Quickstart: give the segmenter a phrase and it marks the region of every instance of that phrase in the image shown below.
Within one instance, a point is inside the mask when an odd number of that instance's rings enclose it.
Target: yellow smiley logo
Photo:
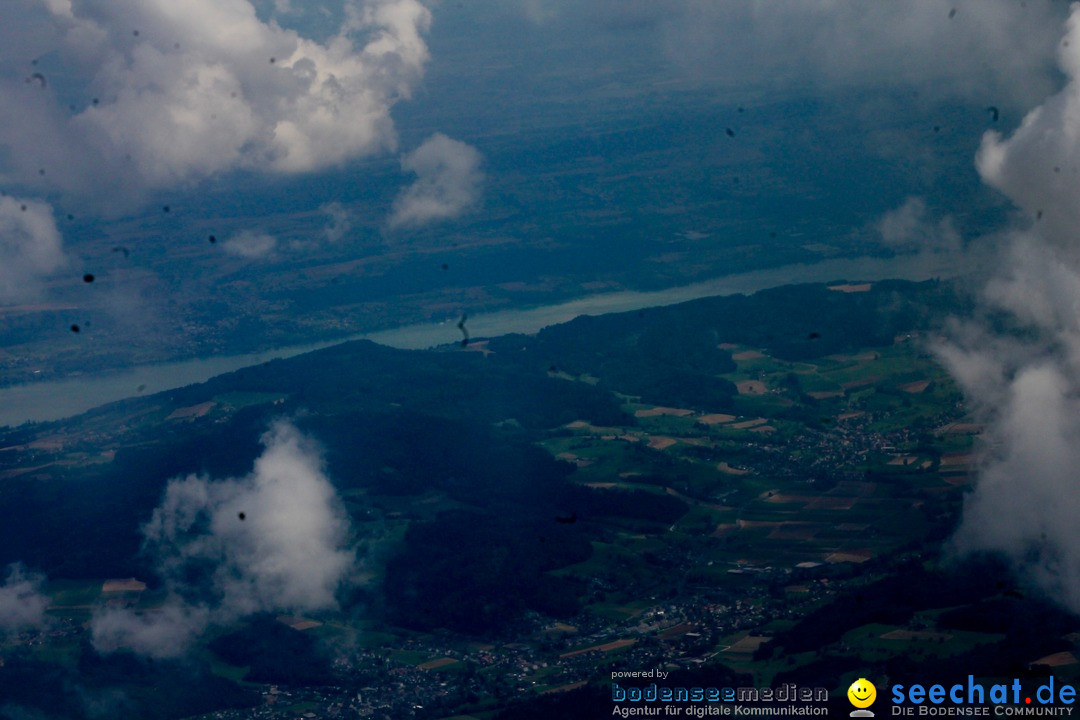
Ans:
[[[876,689],[874,685],[864,678],[860,678],[852,683],[848,690],[847,695],[849,700],[854,707],[862,709],[868,707],[873,704],[876,698]]]

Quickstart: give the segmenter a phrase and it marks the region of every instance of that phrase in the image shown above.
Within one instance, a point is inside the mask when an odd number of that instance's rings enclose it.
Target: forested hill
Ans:
[[[917,284],[904,281],[887,281],[874,284],[814,284],[783,286],[754,294],[705,298],[675,305],[600,316],[581,316],[569,322],[543,329],[535,336],[509,335],[491,340],[489,347],[502,360],[532,369],[597,377],[601,386],[641,398],[643,402],[674,403],[697,408],[723,409],[729,404],[736,388],[718,376],[736,368],[724,346],[730,344],[761,348],[773,357],[794,362],[893,343],[894,336],[934,326],[945,307],[957,308],[960,302],[951,284],[932,281]]]
[[[817,285],[786,286],[746,296],[708,298],[672,306],[597,317],[584,316],[532,336],[510,335],[464,347],[456,345],[429,351],[403,351],[361,341],[247,368],[178,390],[111,404],[69,420],[27,425],[0,433],[0,471],[7,475],[0,487],[0,564],[21,560],[56,576],[102,576],[138,572],[139,531],[172,476],[203,472],[218,476],[245,474],[260,450],[258,439],[274,417],[295,417],[325,445],[331,474],[338,484],[404,494],[423,491],[451,477],[469,477],[474,500],[485,492],[514,499],[502,477],[517,478],[522,493],[533,479],[567,472],[533,444],[536,432],[581,419],[600,425],[634,425],[612,390],[650,402],[725,409],[735,390],[721,375],[734,367],[726,343],[758,346],[781,358],[804,359],[892,342],[893,336],[930,324],[937,309],[956,302],[947,283],[889,281],[850,293]],[[60,445],[52,452],[34,441],[48,437]],[[102,458],[87,461],[92,446]]]
[[[340,508],[349,518],[349,543],[367,577],[337,588],[341,611],[316,634],[296,636],[272,615],[245,619],[201,648],[259,683],[338,686],[384,675],[386,658],[380,655],[360,673],[341,675],[333,663],[336,630],[356,621],[386,629],[387,658],[424,637],[507,642],[581,674],[603,669],[606,659],[580,655],[577,639],[533,632],[549,623],[576,623],[608,639],[621,638],[624,609],[660,602],[683,603],[703,631],[686,634],[684,651],[709,654],[721,639],[698,608],[731,606],[742,597],[790,612],[789,585],[797,580],[813,600],[819,574],[831,593],[858,574],[889,573],[896,552],[913,552],[947,533],[961,495],[957,467],[940,461],[968,453],[967,439],[935,435],[935,428],[958,419],[958,392],[913,335],[939,325],[944,309],[959,306],[947,283],[881,282],[794,286],[599,317],[582,317],[531,336],[511,335],[413,352],[358,341],[229,373],[183,389],[112,403],[67,421],[26,425],[0,434],[0,566],[16,561],[46,575],[56,613],[83,613],[106,602],[102,579],[136,577],[148,585],[135,610],[154,613],[166,597],[158,564],[143,547],[143,530],[172,480],[194,473],[214,481],[248,476],[264,449],[259,439],[282,418],[316,443]],[[67,670],[29,657],[4,659],[24,699],[40,695]],[[96,666],[86,640],[75,638],[68,649],[105,686],[127,656]],[[807,633],[799,629],[766,646],[753,661],[784,663],[784,646],[801,648]],[[831,685],[860,657],[807,665]],[[161,674],[141,666],[132,683],[149,698]],[[1031,658],[1061,649],[1046,643],[1002,646]],[[660,652],[673,641],[660,630],[633,652]],[[896,623],[923,609],[917,596],[885,618]],[[241,687],[224,680],[221,695],[240,705],[251,701]],[[852,611],[841,596],[831,617],[879,619]],[[197,705],[176,702],[159,717],[184,717]],[[217,597],[193,576],[187,592]],[[79,718],[65,705],[41,709]],[[497,677],[483,692],[506,693]],[[836,622],[830,641],[853,627]]]

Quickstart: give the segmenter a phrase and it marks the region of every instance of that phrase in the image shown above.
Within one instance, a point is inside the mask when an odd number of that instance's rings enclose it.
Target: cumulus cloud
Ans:
[[[40,591],[45,577],[29,573],[19,564],[9,566],[7,576],[0,588],[0,632],[9,632],[32,627],[41,627],[45,620],[45,612],[50,602],[49,598]]]
[[[63,248],[61,235],[56,226],[51,206],[43,202],[9,197],[0,197],[0,301],[16,301],[33,296],[39,292],[42,279],[64,267],[67,261]]]
[[[395,149],[396,137],[389,110],[418,82],[429,55],[422,36],[430,24],[430,12],[417,0],[347,0],[342,24],[333,35],[321,43],[259,16],[251,0],[193,0],[180,4],[166,0],[54,0],[44,3],[17,0],[0,31],[0,60],[8,67],[28,67],[30,59],[47,57],[38,69],[44,77],[62,78],[43,87],[9,75],[0,80],[0,144],[7,146],[10,179],[30,185],[96,197],[135,194],[141,189],[165,188],[234,169],[276,173],[308,172],[334,166],[354,157]]]
[[[355,559],[344,547],[348,536],[348,520],[333,488],[323,471],[321,458],[314,444],[289,423],[279,422],[263,438],[266,450],[256,461],[253,472],[247,478],[217,481],[193,476],[170,483],[163,501],[144,530],[148,544],[158,554],[168,577],[183,578],[190,564],[210,561],[215,567],[211,585],[222,606],[241,614],[273,609],[317,610],[335,607],[334,594]]]
[[[1058,45],[1059,65],[1069,78],[1063,89],[1026,115],[1019,129],[1006,139],[998,131],[988,131],[984,136],[976,159],[977,167],[984,180],[1007,195],[1036,221],[1038,234],[1071,256],[1075,256],[1077,246],[1076,228],[1080,226],[1080,87],[1080,12],[1075,6],[1068,20],[1065,41]]]
[[[480,153],[470,145],[450,138],[440,133],[435,133],[413,151],[402,158],[402,169],[417,175],[416,180],[401,192],[395,200],[389,223],[391,227],[417,226],[454,218],[476,205],[479,200],[484,177],[480,167],[482,160]]]
[[[158,570],[173,596],[162,611],[137,615],[125,609],[100,613],[91,621],[95,647],[104,652],[124,647],[149,655],[178,654],[211,623],[225,623],[261,611],[313,612],[337,607],[336,594],[355,567],[355,554],[348,548],[349,526],[343,507],[324,471],[321,456],[313,442],[284,420],[274,425],[263,437],[265,448],[248,477],[220,480],[191,476],[169,482],[163,501],[144,528],[145,548],[156,558]]]
[[[156,610],[137,614],[129,610],[113,609],[98,613],[92,618],[91,627],[92,644],[99,652],[107,653],[122,649],[158,659],[181,657],[209,624],[210,614],[206,608],[188,606],[174,598],[171,602]]]
[[[1073,7],[1060,55],[1062,68],[1069,78],[1066,88],[1031,112],[1011,138],[988,132],[976,159],[981,176],[1035,216],[1028,227],[1013,232],[1000,250],[996,270],[980,293],[981,310],[994,321],[955,321],[937,351],[965,391],[977,414],[985,423],[977,485],[965,503],[963,521],[953,541],[957,550],[1000,550],[1052,596],[1075,610],[1080,610],[1080,485],[1076,472],[1080,461],[1080,327],[1080,238],[1075,231],[1080,193],[1058,176],[1072,170],[1080,159],[1080,116],[1075,108],[1080,67],[1080,6]]]
[[[946,217],[935,222],[931,219],[924,199],[916,197],[908,197],[901,206],[884,214],[877,224],[877,230],[884,245],[898,252],[928,251],[933,252],[956,252],[962,248],[962,238],[954,227],[950,218]]]
[[[223,250],[230,255],[247,259],[258,259],[265,258],[273,254],[277,246],[277,241],[275,237],[268,234],[248,230],[244,230],[226,240],[223,244]]]
[[[323,205],[320,209],[327,217],[329,223],[324,230],[324,236],[329,242],[335,243],[341,240],[352,228],[353,219],[351,213],[340,203],[336,202],[332,202]]]
[[[1052,596],[1080,611],[1080,536],[1075,519],[1080,510],[1080,482],[1074,470],[1080,465],[1080,448],[1075,444],[1080,421],[1080,266],[1064,259],[1050,240],[1031,232],[1014,232],[998,263],[998,273],[987,282],[980,295],[981,308],[994,314],[994,323],[974,321],[956,322],[937,352],[964,390],[977,416],[985,423],[977,486],[965,503],[963,521],[954,539],[957,550],[999,550],[1013,559],[1017,566],[1037,580]]]

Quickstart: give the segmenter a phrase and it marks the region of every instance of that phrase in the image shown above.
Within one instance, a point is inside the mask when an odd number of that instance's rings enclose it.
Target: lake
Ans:
[[[278,358],[286,358],[351,340],[366,339],[401,349],[418,349],[460,341],[461,335],[455,318],[439,323],[417,324],[320,343],[284,347],[255,353],[138,366],[122,371],[0,388],[0,425],[15,425],[30,421],[48,421],[72,416],[100,405],[140,394],[146,395],[205,381],[214,376]],[[598,294],[548,306],[470,315],[466,324],[472,338],[492,337],[513,332],[531,334],[546,326],[565,322],[583,314],[605,314],[673,304],[704,297],[743,293],[799,282],[826,282],[839,279],[869,281],[893,278],[916,280],[953,276],[957,264],[947,257],[927,255],[886,258],[861,258],[839,259],[812,264],[798,264],[722,277],[683,286],[648,292],[628,291]]]

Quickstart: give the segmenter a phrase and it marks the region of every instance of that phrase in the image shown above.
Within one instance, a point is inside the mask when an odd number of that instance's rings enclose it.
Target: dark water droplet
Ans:
[[[71,332],[75,333],[79,333],[80,332],[80,328],[78,324],[72,324],[70,327]]]
[[[165,205],[164,207],[163,205],[163,211],[164,213],[168,213],[172,210],[171,209],[169,205]]]
[[[39,168],[39,174],[40,176],[44,176],[46,173],[45,169],[41,168],[40,170]]]
[[[27,210],[27,205],[23,204],[20,206],[20,210],[24,212]]]
[[[726,128],[725,133],[730,137],[735,137],[735,133],[733,129],[731,128]]]
[[[132,31],[133,36],[137,37],[140,35],[140,31],[136,29]]]
[[[239,512],[238,515],[239,520],[244,521],[246,518],[246,514],[243,512]]]
[[[276,62],[276,58],[275,57],[271,57],[269,60],[270,65],[271,64],[273,64]]]
[[[468,345],[470,338],[468,331],[465,326],[465,324],[468,316],[463,314],[462,318],[457,324],[458,329],[462,332],[463,338],[461,342],[461,346],[465,347]]]
[[[93,106],[95,106],[99,105],[99,99],[97,98],[93,98],[91,102]]]
[[[140,384],[136,389],[137,393],[140,393],[146,390],[146,385],[144,384]]]
[[[209,243],[213,244],[217,242],[216,236],[210,234],[209,239]]]
[[[441,266],[441,269],[445,271],[446,270],[448,270],[448,265],[447,263],[443,263]]]
[[[66,216],[69,221],[74,220],[74,218],[73,214],[68,213],[67,216]]]
[[[94,282],[95,278],[94,274],[88,273],[83,275],[83,281],[86,283],[90,283]]]

